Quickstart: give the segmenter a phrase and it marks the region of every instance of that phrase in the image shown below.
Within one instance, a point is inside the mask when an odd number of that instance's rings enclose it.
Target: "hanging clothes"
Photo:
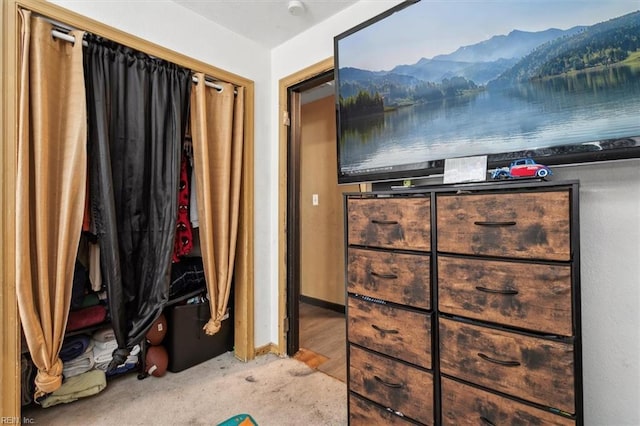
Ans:
[[[87,43],[84,58],[88,113],[91,209],[99,244],[104,283],[108,291],[111,320],[118,345],[108,370],[123,364],[132,348],[142,340],[155,319],[159,316],[168,298],[171,260],[176,227],[181,143],[184,137],[188,114],[191,74],[189,70],[90,34],[85,39]]]
[[[176,234],[172,262],[176,263],[180,261],[180,258],[189,254],[193,246],[193,233],[189,213],[190,191],[189,179],[190,157],[186,145],[182,153],[178,199],[178,212],[176,230]]]
[[[198,206],[197,203],[197,195],[196,197],[197,192],[195,170],[192,166],[191,173],[190,201],[189,205],[190,205],[189,209],[190,221],[192,228],[193,229],[199,228]]]

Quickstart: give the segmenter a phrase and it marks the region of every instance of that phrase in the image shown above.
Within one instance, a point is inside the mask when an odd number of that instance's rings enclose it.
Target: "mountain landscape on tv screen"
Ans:
[[[383,98],[385,108],[410,103],[435,101],[445,98],[463,95],[468,92],[512,85],[522,81],[580,71],[588,68],[610,66],[617,63],[634,60],[640,63],[640,10],[623,16],[590,26],[576,26],[566,30],[552,28],[537,32],[514,30],[507,35],[497,35],[476,44],[461,47],[452,53],[431,58],[422,58],[414,64],[400,64],[387,71],[372,71],[349,67],[339,68],[340,94],[342,100],[364,93],[374,96],[378,94]]]
[[[421,58],[414,63],[385,65],[383,69],[361,69],[339,64],[382,63],[389,59],[380,53],[394,47],[393,42],[375,49],[376,43],[366,44],[372,34],[384,37],[386,27],[382,25],[371,31],[350,33],[343,50],[338,43],[337,59],[339,146],[339,172],[343,181],[371,178],[435,174],[444,159],[487,154],[489,163],[507,165],[509,160],[522,157],[541,158],[546,165],[639,157],[640,150],[640,11],[634,11],[591,25],[579,25],[563,30],[546,25],[542,31],[511,30],[505,35],[495,35],[477,43],[452,48],[451,53]],[[402,28],[403,21],[394,21],[394,28]],[[416,39],[416,47],[422,45],[425,40]],[[373,46],[370,50],[362,51],[362,45]]]

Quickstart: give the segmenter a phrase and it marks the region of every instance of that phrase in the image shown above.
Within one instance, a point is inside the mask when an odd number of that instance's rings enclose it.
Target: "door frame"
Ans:
[[[298,310],[298,300],[300,292],[300,266],[299,202],[299,175],[300,91],[321,84],[324,78],[334,79],[329,74],[334,70],[334,58],[330,57],[279,80],[279,115],[282,119],[279,125],[279,172],[278,231],[279,238],[278,249],[278,353],[291,355],[298,349],[299,341]]]

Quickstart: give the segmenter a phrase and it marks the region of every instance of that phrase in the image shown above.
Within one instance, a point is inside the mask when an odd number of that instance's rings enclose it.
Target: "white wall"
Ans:
[[[640,160],[595,165],[555,168],[554,180],[577,179],[581,181],[580,202],[582,300],[583,366],[585,424],[597,426],[640,425],[640,176]],[[387,9],[398,2],[363,0],[341,13],[271,51],[271,94],[272,100],[271,123],[277,123],[278,81],[302,69],[332,56],[334,36]],[[272,152],[270,174],[275,177],[277,173],[277,125],[271,128]],[[277,187],[272,186],[272,199],[277,198]],[[272,294],[272,303],[277,304],[276,290]],[[278,323],[274,315],[270,321],[274,326]],[[271,232],[277,232],[275,220]],[[276,339],[275,329],[271,339]]]
[[[277,184],[277,174],[272,174],[269,162],[262,160],[271,157],[269,137],[265,131],[269,126],[271,104],[269,103],[270,65],[269,51],[250,40],[234,33],[172,2],[164,0],[145,1],[139,0],[120,1],[106,0],[79,1],[75,0],[52,0],[55,4],[133,35],[254,81],[255,85],[255,247],[255,345],[261,346],[278,340],[273,338],[275,325],[270,323],[271,312],[278,309],[267,303],[273,291],[277,292],[277,280],[272,280],[277,263],[271,261],[270,254],[276,251],[276,244],[270,238],[270,229],[276,219],[270,216],[277,205],[277,199],[271,197],[272,187]]]
[[[279,194],[277,185],[278,169],[279,93],[279,81],[306,68],[333,56],[333,42],[335,36],[389,9],[402,1],[399,0],[362,0],[334,16],[320,23],[294,38],[271,50],[271,97],[270,128],[269,132],[271,141],[270,166],[269,172],[275,184],[271,186],[270,198],[276,202],[272,207],[271,215],[272,219],[270,231],[274,249],[271,254],[271,265],[278,265],[278,253],[277,249],[278,237],[278,207],[277,202]],[[278,307],[278,273],[277,267],[271,270],[273,275],[270,280],[274,285],[269,299],[272,306]],[[272,342],[278,342],[278,311],[273,309],[269,321],[273,326],[271,333]]]
[[[580,212],[583,362],[583,376],[585,415],[585,425],[640,425],[640,178],[640,160],[631,161],[561,168],[554,168],[554,180],[575,179],[580,180]]]

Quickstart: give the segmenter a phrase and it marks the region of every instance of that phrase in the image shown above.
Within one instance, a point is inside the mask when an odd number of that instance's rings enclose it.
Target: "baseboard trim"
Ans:
[[[334,311],[340,313],[345,314],[345,306],[331,302],[315,298],[310,297],[308,296],[300,295],[299,300],[300,302],[305,303]]]
[[[258,356],[266,355],[271,353],[275,354],[280,355],[280,351],[279,351],[277,346],[273,343],[269,343],[267,344],[262,346],[255,349],[255,355]]]

